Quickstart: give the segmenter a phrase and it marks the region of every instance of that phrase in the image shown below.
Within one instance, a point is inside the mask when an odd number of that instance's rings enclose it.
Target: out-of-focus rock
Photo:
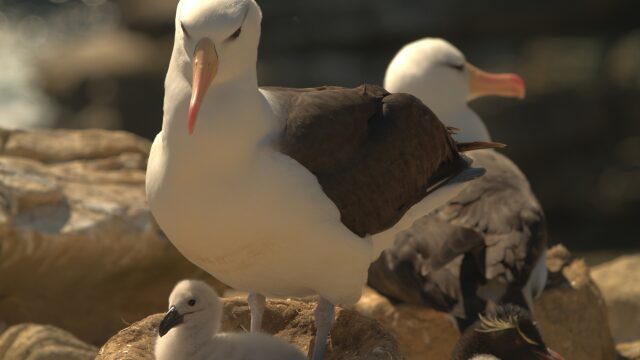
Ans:
[[[606,70],[609,76],[609,80],[615,85],[621,87],[625,87],[640,88],[640,31],[636,31],[623,37],[614,44],[608,54],[607,59],[607,66]]]
[[[354,360],[358,359],[377,360],[388,360],[403,359],[395,339],[377,321],[363,316],[354,311],[338,308],[336,322],[332,330],[325,359],[330,360]],[[283,339],[302,350],[305,354],[310,354],[315,336],[314,316],[315,302],[307,302],[296,300],[268,300],[263,323],[264,331]],[[102,347],[96,360],[154,360],[153,349],[157,333],[157,328],[163,316],[159,314],[148,317],[119,332]],[[241,298],[223,299],[224,313],[222,331],[245,332],[250,327],[250,311],[245,299]]]
[[[613,336],[616,342],[629,342],[640,338],[640,255],[634,255],[630,256],[624,256],[598,266],[592,270],[592,275],[594,280],[600,289],[607,304],[609,320]]]
[[[163,83],[172,46],[170,39],[157,40],[143,34],[124,30],[108,29],[80,35],[56,47],[39,61],[39,78],[44,91],[56,101],[60,111],[57,117],[57,126],[67,128],[90,128],[125,129],[150,138],[158,132],[162,119]]]
[[[124,76],[140,73],[152,74],[162,69],[166,60],[158,57],[158,45],[144,35],[123,30],[104,30],[99,32],[95,32],[76,38],[72,41],[65,43],[58,48],[53,50],[42,60],[41,67],[45,89],[52,93],[63,94],[71,92],[87,80]]]
[[[97,348],[82,342],[72,335],[65,331],[52,326],[37,325],[31,324],[19,324],[11,327],[4,331],[0,337],[0,359],[29,360],[93,360],[97,353]]]
[[[125,23],[132,29],[150,32],[156,32],[158,28],[172,26],[176,11],[177,6],[177,2],[173,0],[114,0],[120,6]]]
[[[617,355],[609,326],[606,306],[603,298],[595,283],[591,280],[588,267],[583,260],[573,260],[568,250],[562,246],[556,246],[548,251],[548,267],[550,271],[548,286],[535,304],[535,315],[542,334],[547,345],[568,359],[577,360],[615,360]]]
[[[640,360],[640,341],[636,341],[634,342],[617,344],[616,348],[619,354],[626,360]]]
[[[388,299],[371,289],[366,289],[359,302],[353,308],[362,314],[377,320],[397,339],[402,355],[408,360],[437,359],[445,359],[449,358],[459,336],[459,332],[451,317],[447,314],[429,308],[410,305],[401,305],[395,306],[390,303]]]
[[[187,277],[206,278],[221,290],[221,286],[182,257],[164,236],[155,223],[146,205],[144,182],[148,141],[123,132],[58,130],[33,132],[2,132],[3,145],[0,149],[0,318],[6,324],[32,323],[52,324],[79,336],[84,341],[98,345],[102,344],[126,323],[166,308],[166,299],[176,282]]]

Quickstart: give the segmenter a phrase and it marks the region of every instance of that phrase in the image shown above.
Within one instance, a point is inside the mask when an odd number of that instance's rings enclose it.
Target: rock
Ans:
[[[56,101],[56,107],[60,110],[56,116],[56,127],[71,128],[91,128],[122,129],[132,131],[150,138],[157,134],[161,127],[164,76],[172,48],[172,41],[168,38],[164,40],[157,40],[143,34],[124,30],[108,29],[91,32],[74,37],[57,46],[40,59],[38,66],[38,77],[44,92]]]
[[[0,320],[10,325],[30,322],[54,325],[78,335],[82,340],[95,345],[101,345],[127,322],[165,309],[167,296],[177,281],[193,277],[207,279],[221,291],[221,285],[182,257],[160,231],[147,208],[144,186],[146,156],[149,150],[149,142],[127,133],[95,130],[81,131],[56,130],[31,132],[0,132],[3,145],[0,149],[0,303]]]
[[[400,354],[397,342],[377,321],[363,316],[352,310],[338,308],[336,323],[331,333],[326,360],[354,360],[358,359],[377,360],[385,360],[404,359]],[[315,332],[313,316],[316,303],[307,301],[291,300],[268,300],[264,320],[264,330],[293,344],[306,354],[310,354]],[[153,352],[154,342],[157,335],[157,327],[163,316],[160,314],[149,317],[119,332],[102,347],[96,360],[154,360]],[[224,307],[223,331],[245,332],[250,327],[250,312],[245,299],[241,298],[222,299]]]
[[[122,11],[123,19],[127,26],[134,29],[156,34],[160,28],[172,28],[176,12],[176,6],[177,2],[172,0],[138,0],[134,1],[128,0],[115,0],[115,3],[119,5]]]
[[[614,43],[607,57],[607,65],[606,69],[611,82],[620,87],[640,88],[640,31],[636,30],[626,35]]]
[[[594,280],[600,289],[607,304],[609,321],[614,339],[617,343],[624,342],[628,342],[640,339],[640,254],[635,255],[624,256],[598,266],[592,270],[592,275]]]
[[[97,348],[84,343],[69,333],[55,327],[51,326],[28,324],[22,324],[13,326],[6,330],[0,337],[0,359],[31,360],[93,360],[97,353]]]
[[[633,360],[640,360],[640,341],[636,341],[629,343],[622,343],[617,345],[616,348],[618,352],[624,359]]]
[[[353,308],[364,315],[378,320],[397,340],[402,354],[407,360],[444,359],[450,358],[453,349],[459,336],[459,332],[451,317],[447,314],[429,308],[410,305],[402,305],[394,306],[384,297],[372,289],[366,289],[361,299]]]
[[[106,131],[97,129],[80,132],[65,130],[38,130],[27,132],[16,131],[7,138],[0,154],[8,156],[23,157],[47,163],[80,160],[108,159],[122,154],[133,153],[148,156],[150,145],[149,141],[132,134],[120,131]],[[140,170],[145,167],[137,166]]]
[[[568,250],[562,246],[557,246],[549,250],[547,263],[550,271],[549,282],[540,299],[535,302],[535,316],[543,336],[547,345],[568,359],[585,360],[615,360],[617,355],[615,349],[609,326],[607,312],[603,297],[595,284],[591,279],[587,265],[581,260],[573,260]]]

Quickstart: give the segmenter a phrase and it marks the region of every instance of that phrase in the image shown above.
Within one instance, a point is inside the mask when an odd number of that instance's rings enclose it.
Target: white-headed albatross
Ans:
[[[547,239],[545,218],[541,207],[534,195],[526,178],[514,163],[494,150],[480,150],[467,153],[477,165],[487,168],[486,175],[474,182],[443,207],[417,221],[411,229],[400,233],[393,247],[387,250],[370,268],[369,285],[394,300],[430,306],[453,314],[462,329],[474,322],[489,300],[496,302],[511,302],[532,309],[532,300],[542,292],[547,278],[545,255]],[[453,137],[460,142],[470,138],[490,141],[489,133],[482,120],[467,105],[467,101],[485,95],[523,98],[525,93],[524,82],[515,74],[491,74],[480,70],[468,63],[462,53],[451,44],[441,39],[428,38],[408,44],[393,59],[386,72],[385,87],[391,91],[411,93],[425,102],[446,125],[462,129]]]
[[[422,102],[410,95],[389,93],[377,86],[363,86],[353,89],[330,87],[311,89],[258,89],[256,67],[261,25],[261,10],[254,0],[181,0],[178,6],[174,49],[166,78],[163,127],[153,143],[148,164],[146,188],[150,209],[169,239],[185,257],[220,280],[237,289],[250,292],[249,301],[252,314],[252,332],[260,329],[265,296],[295,296],[320,295],[316,316],[317,333],[313,356],[317,360],[323,357],[329,332],[334,320],[334,303],[354,303],[359,299],[369,265],[385,247],[392,243],[396,233],[426,212],[443,204],[465,187],[464,182],[484,172],[470,167],[459,151],[496,147],[500,144],[476,142],[463,144],[454,142],[447,129]]]

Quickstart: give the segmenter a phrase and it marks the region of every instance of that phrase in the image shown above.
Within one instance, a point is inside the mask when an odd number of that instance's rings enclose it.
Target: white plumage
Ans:
[[[161,326],[161,330],[168,331],[164,336],[158,337],[155,347],[155,355],[157,360],[305,360],[306,358],[300,351],[284,341],[265,334],[257,333],[218,333],[220,327],[222,312],[222,306],[217,295],[213,289],[202,281],[186,280],[177,284],[169,298],[170,311]],[[163,326],[167,327],[167,320],[170,316],[177,319],[182,318],[179,323],[167,330]],[[181,315],[168,315],[173,311]]]

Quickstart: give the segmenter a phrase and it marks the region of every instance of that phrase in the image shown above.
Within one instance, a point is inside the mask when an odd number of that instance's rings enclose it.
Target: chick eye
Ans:
[[[183,32],[186,37],[190,37],[190,35],[186,29],[186,28],[182,22],[181,24],[181,28]]]
[[[188,305],[191,306],[195,306],[196,302],[196,300],[194,299],[192,299],[188,301]]]
[[[228,37],[227,41],[238,39],[241,34],[242,30],[242,27],[239,27],[235,32]]]

